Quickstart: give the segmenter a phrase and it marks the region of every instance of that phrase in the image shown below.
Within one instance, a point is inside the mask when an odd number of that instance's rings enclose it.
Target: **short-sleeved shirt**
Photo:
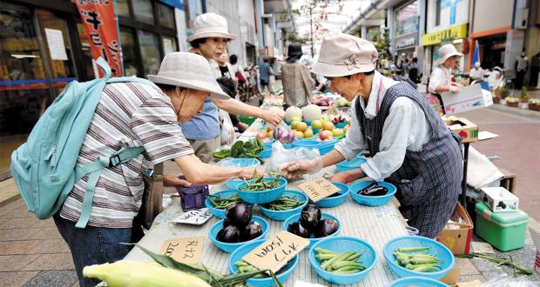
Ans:
[[[435,90],[440,86],[450,85],[451,83],[451,71],[445,67],[441,65],[434,69],[430,77],[430,83],[429,81],[428,91],[431,93],[436,94]]]
[[[190,140],[198,141],[202,141],[209,140],[213,139],[220,135],[220,130],[219,111],[216,105],[210,99],[206,99],[204,103],[204,108],[203,113],[198,114],[193,118],[186,122],[179,124],[182,129],[186,138]]]
[[[134,83],[114,83],[106,86],[84,140],[77,163],[78,167],[94,161],[99,157],[109,157],[123,147],[143,146],[145,150],[142,154],[128,162],[109,168],[104,169],[97,183],[93,200],[91,215],[88,225],[97,227],[118,228],[131,228],[133,220],[140,208],[144,190],[143,171],[149,166],[148,162],[156,164],[175,158],[192,154],[193,150],[178,125],[177,117],[169,97],[156,88],[149,85]],[[60,212],[60,217],[76,222],[80,216],[88,175],[75,184],[73,189],[67,198]]]

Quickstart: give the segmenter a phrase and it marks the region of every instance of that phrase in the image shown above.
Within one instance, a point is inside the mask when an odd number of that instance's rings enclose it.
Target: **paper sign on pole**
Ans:
[[[322,178],[300,184],[298,186],[312,201],[316,202],[329,196],[335,193],[340,191],[340,189],[334,185],[329,181],[323,178]]]
[[[47,41],[50,54],[52,60],[68,60],[63,35],[61,30],[45,28],[46,39]]]
[[[290,261],[297,254],[309,245],[310,241],[306,239],[286,231],[281,231],[275,236],[257,247],[243,257],[242,260],[261,270],[268,269],[274,272],[274,273],[278,271]]]
[[[184,238],[170,239],[166,241],[160,249],[159,254],[165,255],[170,257],[179,262],[190,264],[198,264],[201,256],[204,241],[206,237],[192,237],[188,238]]]

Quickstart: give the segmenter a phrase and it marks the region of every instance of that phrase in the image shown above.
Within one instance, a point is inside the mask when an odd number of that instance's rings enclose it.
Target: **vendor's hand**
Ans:
[[[253,168],[241,168],[241,172],[239,176],[241,178],[249,179],[253,178],[253,177],[255,173],[255,170],[258,177],[265,176],[265,175],[264,171],[260,168],[259,169]]]
[[[281,115],[275,112],[266,110],[263,110],[263,112],[261,118],[267,123],[274,126],[277,126],[283,121],[284,115]]]
[[[307,160],[302,160],[294,162],[289,163],[282,168],[282,170],[285,176],[290,179],[306,173],[314,173],[322,169],[323,165],[321,156],[315,159]]]
[[[329,181],[333,182],[337,182],[346,184],[355,180],[356,179],[355,176],[348,171],[343,171],[345,172],[340,172],[333,175],[329,178]]]
[[[164,186],[178,186],[187,187],[191,186],[191,183],[189,181],[181,179],[176,175],[170,174],[163,174],[163,180]]]
[[[457,86],[450,86],[449,91],[453,93],[457,93],[459,92],[461,88]]]

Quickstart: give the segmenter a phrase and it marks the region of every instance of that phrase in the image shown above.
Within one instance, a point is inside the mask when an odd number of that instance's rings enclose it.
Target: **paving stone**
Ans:
[[[49,227],[45,228],[35,229],[38,231],[28,238],[29,239],[53,239],[62,238],[57,228],[55,227]]]
[[[23,271],[21,272],[0,272],[0,282],[2,282],[2,286],[5,287],[19,287],[21,286],[32,278],[40,272],[34,271]]]
[[[30,237],[34,235],[40,230],[38,229],[11,229],[9,230],[2,230],[2,232],[0,232],[0,242],[3,241],[28,240],[26,239],[39,239],[37,238],[32,238]]]
[[[31,227],[37,223],[38,223],[38,219],[34,217],[25,217],[23,218],[13,218],[8,220],[0,226],[0,230],[11,229],[16,229],[27,228]],[[40,228],[42,226],[37,226],[36,228]]]
[[[6,213],[1,216],[4,218],[20,218],[31,217],[35,217],[35,215],[27,210],[25,209],[15,208]]]
[[[48,239],[46,240],[40,240],[40,241],[36,246],[31,249],[27,251],[27,254],[39,254],[37,253],[45,254],[66,253],[70,253],[70,250],[68,246],[63,239]]]
[[[0,242],[0,255],[5,255],[24,254],[26,253],[40,243],[40,240],[25,240],[23,241],[10,241]]]
[[[34,224],[30,227],[35,228],[56,228],[56,226],[53,219],[51,217],[50,219],[44,220],[37,220],[37,223]]]
[[[78,281],[71,286],[72,287],[79,287],[79,282]]]
[[[24,270],[32,271],[35,270],[75,270],[74,265],[72,259],[71,253],[60,253],[58,254],[42,254],[30,264],[25,267]]]
[[[0,256],[0,271],[19,271],[31,263],[39,257],[39,255],[35,255],[33,254],[31,255],[16,255]]]
[[[459,282],[467,282],[476,280],[480,280],[481,282],[485,282],[487,281],[485,277],[481,275],[477,274],[475,275],[461,275],[458,281]]]
[[[471,260],[464,258],[455,258],[455,267],[460,267],[461,269],[461,275],[479,275],[481,274],[479,270],[472,264]]]
[[[47,287],[51,286],[58,287],[68,287],[72,286],[74,282],[78,280],[77,276],[75,271],[42,271],[21,287]]]

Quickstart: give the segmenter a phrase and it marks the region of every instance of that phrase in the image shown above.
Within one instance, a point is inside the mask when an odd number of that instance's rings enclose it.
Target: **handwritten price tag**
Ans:
[[[198,264],[200,259],[203,245],[205,237],[194,237],[190,238],[184,238],[170,239],[165,242],[158,253],[164,255],[171,257],[179,262],[190,264]]]
[[[185,212],[181,215],[175,219],[172,221],[176,223],[195,225],[201,225],[208,221],[213,215],[209,209],[207,208],[201,208],[203,209],[192,210]]]
[[[335,193],[340,191],[340,189],[334,185],[329,181],[323,178],[322,178],[300,184],[298,186],[314,203],[329,196]]]
[[[308,239],[300,237],[286,231],[281,231],[275,236],[257,247],[241,259],[261,270],[268,269],[274,272],[278,271],[284,266],[297,254],[309,245],[310,241]]]

